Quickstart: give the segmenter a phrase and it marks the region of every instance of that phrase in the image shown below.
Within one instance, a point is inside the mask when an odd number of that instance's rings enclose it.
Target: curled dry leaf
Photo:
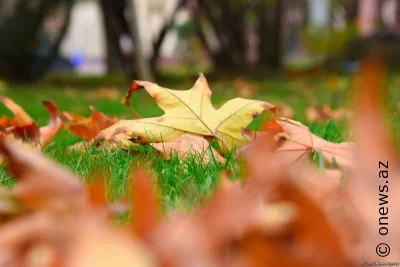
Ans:
[[[2,123],[0,126],[3,130],[4,129],[11,126],[17,127],[21,127],[30,125],[35,124],[34,120],[17,104],[13,101],[7,97],[1,96],[0,101],[14,114],[14,118],[9,118],[3,115],[0,120]]]
[[[91,112],[91,116],[87,117],[83,117],[78,115],[67,112],[63,112],[62,117],[67,123],[66,128],[73,133],[82,138],[86,140],[91,140],[102,130],[107,128],[116,123],[119,119],[113,116],[111,117],[106,116],[104,113],[97,111],[94,107],[90,107]]]
[[[268,136],[268,138],[273,138],[277,141],[278,147],[274,153],[275,156],[280,158],[289,164],[292,164],[304,158],[314,151],[316,152],[320,152],[323,157],[329,166],[338,167],[345,170],[347,170],[354,168],[355,146],[353,143],[347,142],[336,144],[325,140],[311,133],[308,127],[297,121],[291,120],[284,118],[279,118],[274,121],[266,124],[266,132],[262,132],[259,136]],[[245,155],[247,150],[252,149],[250,144],[242,149],[237,151],[237,156]]]
[[[43,103],[48,111],[49,111],[50,116],[50,120],[49,121],[48,126],[41,127],[39,130],[39,142],[42,147],[45,147],[49,145],[58,133],[63,127],[64,124],[60,117],[59,111],[55,105],[48,101],[43,101]]]
[[[277,121],[284,131],[284,133],[278,133],[276,137],[285,139],[285,142],[277,149],[276,153],[283,157],[290,157],[294,161],[299,160],[313,151],[320,152],[330,166],[334,166],[335,162],[342,169],[351,169],[354,167],[355,153],[355,144],[348,142],[337,144],[327,141],[311,133],[310,129],[299,122],[285,119],[278,119]]]
[[[220,148],[220,153],[223,155],[235,146],[240,148],[246,141],[240,132],[241,128],[246,126],[257,116],[264,110],[273,110],[276,108],[268,102],[238,98],[229,101],[217,110],[212,106],[211,99],[212,93],[204,76],[202,74],[191,89],[187,90],[174,90],[161,87],[155,83],[140,81],[132,81],[135,87],[143,87],[156,101],[158,105],[165,113],[162,117],[146,118],[134,120],[123,120],[104,130],[95,138],[96,142],[104,141],[113,142],[121,142],[126,148],[131,144],[138,143],[142,144],[164,142],[170,142],[184,134],[189,134],[201,136],[208,138],[215,137],[218,141]]]
[[[0,97],[0,101],[14,113],[14,117],[10,119],[4,116],[0,120],[0,130],[9,135],[17,136],[23,139],[31,141],[33,143],[26,143],[30,146],[38,150],[47,146],[53,141],[55,137],[62,128],[63,127],[63,123],[60,117],[59,111],[55,105],[48,101],[43,101],[43,104],[48,111],[50,118],[47,126],[39,127],[33,119],[18,105],[10,99],[6,97]]]
[[[170,142],[158,143],[152,143],[151,145],[158,150],[163,153],[165,159],[169,160],[171,153],[177,153],[181,160],[190,156],[200,157],[204,163],[208,163],[213,158],[217,161],[223,163],[225,162],[225,159],[213,148],[210,145],[203,137],[189,135],[185,134]]]

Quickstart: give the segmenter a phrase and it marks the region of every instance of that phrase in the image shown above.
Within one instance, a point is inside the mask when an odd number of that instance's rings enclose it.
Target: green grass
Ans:
[[[200,158],[195,156],[189,158],[181,164],[175,154],[170,161],[163,160],[153,147],[143,146],[131,152],[119,151],[110,152],[100,149],[91,150],[80,153],[67,153],[67,148],[81,139],[63,130],[44,152],[54,159],[70,169],[86,181],[96,171],[103,173],[106,180],[108,191],[107,197],[112,201],[130,194],[130,171],[141,163],[152,172],[157,182],[166,208],[190,209],[195,205],[201,204],[210,195],[218,181],[219,175],[222,170],[230,170],[232,179],[241,179],[244,169],[243,162],[237,161],[233,155],[228,155],[227,164],[222,164],[212,161],[206,165],[202,164]],[[301,121],[310,127],[311,131],[325,139],[334,142],[348,141],[350,134],[347,121],[316,123],[307,123],[305,119],[305,108],[310,105],[309,100],[305,93],[305,88],[313,95],[317,104],[330,104],[334,106],[343,106],[348,104],[349,95],[348,86],[348,77],[330,76],[310,79],[305,78],[293,80],[282,77],[268,78],[250,83],[258,86],[258,93],[252,98],[267,101],[271,103],[284,103],[289,105],[294,109],[295,119]],[[67,80],[48,81],[32,86],[19,85],[8,89],[5,94],[19,104],[41,125],[46,125],[48,118],[48,113],[41,103],[42,100],[49,100],[56,104],[61,111],[69,111],[84,115],[89,115],[89,105],[109,115],[115,115],[123,119],[130,119],[134,118],[128,109],[117,100],[113,100],[102,98],[94,99],[90,97],[90,93],[99,88],[99,82],[90,79],[83,86],[78,79],[69,85]],[[212,101],[215,106],[220,106],[226,100],[237,97],[237,93],[232,88],[232,78],[208,81],[213,92]],[[144,90],[135,92],[131,102],[143,117],[159,116],[163,113],[156,105],[154,100]],[[186,79],[179,83],[166,81],[160,84],[166,87],[178,89],[189,89],[193,84],[195,79]],[[104,81],[105,86],[116,85],[121,94],[122,99],[130,82],[120,79]],[[0,169],[0,183],[11,186],[14,182],[6,170]],[[400,125],[398,118],[393,118],[392,122],[396,131],[397,140],[399,139]],[[0,106],[0,114],[12,115],[5,107]],[[96,88],[89,88],[91,83]]]

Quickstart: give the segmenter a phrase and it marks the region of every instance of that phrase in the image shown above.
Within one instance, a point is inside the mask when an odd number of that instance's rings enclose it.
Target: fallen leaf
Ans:
[[[56,106],[51,103],[52,102],[47,101],[43,101],[43,103],[46,108],[49,112],[50,116],[50,120],[49,121],[48,126],[41,127],[39,130],[39,143],[41,147],[45,147],[49,145],[54,139],[55,137],[62,128],[64,124],[60,117],[60,114]]]
[[[11,119],[6,120],[4,115],[1,119],[3,123],[6,121],[5,125],[1,124],[0,127],[5,128],[9,127],[10,126],[18,127],[22,127],[35,124],[34,120],[17,104],[13,101],[7,97],[1,96],[0,98],[0,102],[2,102],[14,115],[15,116]]]
[[[216,138],[220,146],[220,153],[224,154],[230,150],[234,146],[239,147],[245,144],[246,141],[240,132],[241,128],[246,126],[257,116],[264,110],[274,110],[274,106],[268,102],[238,98],[229,101],[219,109],[215,110],[211,102],[211,95],[212,93],[204,76],[202,74],[193,87],[188,90],[173,90],[161,87],[153,83],[141,81],[132,82],[139,87],[144,87],[147,92],[156,99],[158,106],[166,113],[162,116],[153,118],[148,118],[133,120],[123,120],[108,128],[100,132],[95,141],[121,142],[126,149],[131,144],[137,143],[144,144],[158,142],[167,142],[172,141],[185,133],[189,134],[202,136],[210,138]]]
[[[246,128],[242,128],[242,135],[246,138],[249,143],[236,151],[236,155],[237,157],[241,157],[246,155],[250,149],[255,148],[253,145],[257,140],[257,138],[264,137],[264,139],[270,139],[272,140],[275,136],[277,134],[284,131],[282,127],[278,124],[276,120],[273,121],[265,123],[263,132],[258,132],[250,130]]]
[[[159,222],[158,213],[158,209],[159,207],[157,198],[155,192],[155,187],[150,180],[148,174],[142,169],[135,172],[135,179],[132,190],[133,192],[133,208],[135,215],[134,232],[139,236],[147,239]]]
[[[108,266],[115,263],[119,266],[155,266],[153,257],[140,242],[125,231],[110,224],[102,212],[98,212],[104,205],[103,187],[96,186],[87,190],[81,181],[67,170],[38,154],[26,149],[17,143],[2,137],[0,141],[0,153],[6,157],[12,174],[18,179],[15,187],[8,192],[0,191],[0,218],[3,219],[1,212],[8,212],[18,218],[10,217],[6,222],[0,221],[0,262],[10,266],[34,266]],[[5,200],[12,201],[13,197],[20,213],[15,213],[15,207]]]
[[[213,148],[210,145],[203,137],[188,135],[185,134],[170,142],[160,143],[155,143],[149,144],[158,150],[163,153],[164,158],[168,160],[170,159],[170,153],[177,153],[181,159],[183,159],[192,156],[200,157],[204,163],[208,163],[213,158],[217,161],[223,163],[225,162],[225,159]],[[210,152],[209,149],[210,147],[212,154],[212,157]]]
[[[33,120],[20,106],[15,103],[10,99],[5,97],[1,97],[0,100],[14,113],[14,118],[5,120],[3,119],[4,123],[6,120],[6,129],[3,129],[3,132],[13,135],[17,135],[26,141],[30,141],[33,148],[41,149],[49,145],[53,141],[55,137],[62,128],[63,123],[60,117],[59,111],[55,105],[48,101],[43,101],[43,104],[48,111],[50,117],[49,122],[47,126],[40,127]],[[0,129],[5,126],[0,124]]]
[[[356,78],[354,83],[356,91],[355,100],[355,117],[353,126],[355,138],[358,146],[356,166],[346,188],[349,202],[353,204],[355,209],[352,213],[361,239],[357,244],[349,244],[354,253],[352,255],[358,260],[379,261],[383,258],[377,255],[377,250],[385,251],[385,246],[377,247],[381,242],[390,245],[390,253],[384,259],[388,261],[397,261],[400,256],[400,231],[398,226],[400,222],[400,210],[397,204],[400,200],[400,166],[395,144],[386,120],[389,114],[385,113],[387,106],[385,99],[385,68],[381,58],[371,57],[361,64],[360,71]],[[380,231],[385,234],[385,227],[389,231],[387,235],[381,235]]]
[[[104,113],[97,111],[94,107],[90,107],[92,115],[86,118],[78,115],[67,112],[63,112],[62,117],[67,123],[66,128],[78,136],[82,138],[87,140],[91,140],[102,130],[114,124],[119,120],[115,116],[109,117],[104,114]]]
[[[65,266],[70,267],[85,267],[92,266],[105,267],[114,266],[129,267],[134,266],[153,267],[157,266],[153,256],[142,243],[116,228],[102,221],[98,221],[96,217],[83,216],[80,221],[77,217],[78,222],[74,225],[71,237],[72,239],[69,245],[69,252],[68,257],[65,257]]]
[[[310,164],[304,166],[305,162],[300,162],[287,166],[285,161],[281,158],[277,157],[275,153],[276,147],[271,141],[270,136],[260,136],[257,142],[257,149],[249,151],[251,159],[248,163],[251,171],[247,180],[248,186],[255,188],[265,188],[261,193],[267,202],[272,204],[289,203],[295,210],[294,218],[272,235],[268,236],[256,234],[249,235],[240,241],[241,247],[251,260],[250,266],[264,266],[268,265],[291,266],[350,266],[352,258],[347,254],[346,247],[343,243],[343,235],[338,229],[341,224],[334,224],[332,217],[338,216],[345,203],[337,201],[340,196],[339,183],[335,178],[332,180],[318,173],[317,169]],[[331,205],[336,202],[338,207]],[[342,223],[348,222],[343,219]]]
[[[356,149],[354,143],[348,142],[337,144],[327,141],[311,133],[308,127],[299,122],[285,119],[277,119],[277,123],[283,128],[284,132],[276,134],[275,138],[282,138],[286,141],[275,151],[275,154],[280,154],[281,157],[288,157],[292,159],[290,161],[294,162],[303,158],[308,155],[313,151],[320,152],[326,161],[330,166],[334,166],[336,164],[342,169],[350,170],[354,168],[355,153]]]
[[[277,147],[274,153],[275,157],[278,157],[289,164],[293,164],[309,155],[314,151],[320,153],[328,164],[328,167],[338,167],[344,170],[349,170],[354,168],[355,152],[356,149],[353,143],[347,142],[336,144],[325,140],[311,133],[308,127],[297,121],[291,120],[284,118],[279,118],[274,121],[266,123],[264,132],[259,133],[259,136],[265,139],[274,139],[277,143]],[[248,145],[237,151],[236,154],[239,157],[246,156],[251,149],[257,149],[257,144],[253,144],[255,140]]]
[[[23,182],[18,183],[14,191],[28,207],[33,208],[41,207],[44,203],[49,204],[48,199],[70,199],[68,205],[74,204],[79,205],[81,200],[86,198],[83,185],[74,175],[65,169],[53,165],[50,160],[38,156],[38,154],[18,143],[0,136],[0,151],[7,159],[7,166],[15,178],[19,179]],[[49,203],[52,205],[58,205],[57,201]]]

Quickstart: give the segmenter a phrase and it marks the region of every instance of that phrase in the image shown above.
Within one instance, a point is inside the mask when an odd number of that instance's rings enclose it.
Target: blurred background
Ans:
[[[90,76],[118,75],[129,79],[156,80],[160,77],[171,75],[196,75],[200,72],[209,73],[237,73],[314,72],[322,69],[337,72],[352,72],[357,70],[358,62],[366,47],[378,45],[391,50],[391,66],[395,67],[400,61],[398,56],[400,44],[400,1],[396,0],[0,0],[0,77],[3,82],[36,82],[46,76],[79,75]]]

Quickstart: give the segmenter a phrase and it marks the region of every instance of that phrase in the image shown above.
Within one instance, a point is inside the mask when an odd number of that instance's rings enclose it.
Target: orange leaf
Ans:
[[[115,117],[107,117],[104,113],[97,111],[94,107],[90,107],[92,115],[86,118],[72,113],[64,112],[62,116],[64,120],[70,122],[66,125],[67,129],[83,139],[90,140],[94,138],[101,130],[105,129],[114,124],[119,120]]]
[[[133,186],[133,207],[135,215],[135,223],[134,230],[138,235],[143,237],[149,234],[158,223],[157,213],[158,215],[158,205],[156,196],[154,191],[154,187],[149,178],[148,174],[143,170],[138,170],[135,174],[135,180]]]
[[[11,122],[9,126],[13,126],[20,127],[33,124],[35,123],[33,119],[17,104],[13,101],[7,97],[1,96],[0,98],[0,102],[1,102],[14,114],[14,118],[10,120],[12,121]]]

